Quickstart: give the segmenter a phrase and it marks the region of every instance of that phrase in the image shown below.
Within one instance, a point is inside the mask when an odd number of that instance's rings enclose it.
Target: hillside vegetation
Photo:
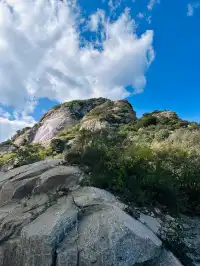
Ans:
[[[127,102],[114,105],[112,102],[105,102],[102,106],[98,106],[91,110],[85,117],[75,124],[59,132],[46,147],[39,144],[28,143],[15,149],[10,153],[1,153],[0,158],[0,166],[3,170],[6,166],[15,167],[41,160],[54,157],[65,158],[68,163],[81,165],[88,175],[87,184],[106,189],[114,192],[130,203],[141,205],[158,205],[165,209],[176,212],[200,214],[200,127],[198,123],[181,120],[174,112],[166,111],[156,111],[145,114],[140,119],[134,119],[134,112],[130,106]],[[94,119],[101,122],[106,122],[106,127],[98,128],[98,130],[89,130],[82,127],[85,122],[92,118],[94,124]],[[56,111],[57,107],[52,110]]]

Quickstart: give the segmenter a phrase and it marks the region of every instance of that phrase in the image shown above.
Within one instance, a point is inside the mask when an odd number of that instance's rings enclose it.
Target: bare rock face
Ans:
[[[5,173],[0,173],[0,266],[35,266],[39,265],[46,266],[65,266],[80,265],[85,266],[89,265],[108,266],[139,266],[152,265],[161,266],[181,266],[177,259],[170,253],[164,250],[160,239],[147,227],[137,220],[130,216],[124,211],[127,206],[121,203],[115,196],[108,192],[94,187],[81,187],[81,182],[85,176],[78,167],[72,166],[66,166],[63,160],[54,160],[52,159],[20,167]]]
[[[68,127],[76,123],[77,120],[71,116],[71,115],[70,111],[66,108],[59,108],[61,109],[55,111],[51,110],[46,117],[41,120],[41,125],[36,134],[34,138],[33,143],[44,143],[50,141],[55,135],[66,127],[68,126]]]
[[[33,135],[34,135],[33,142],[34,143],[48,144],[56,135],[56,134],[65,129],[75,124],[80,121],[80,119],[92,109],[99,105],[109,100],[103,98],[99,98],[97,99],[92,99],[80,101],[74,101],[66,103],[56,106],[45,114],[41,119],[39,123],[39,126],[37,130]]]
[[[18,147],[22,146],[28,143],[31,143],[33,140],[37,131],[40,126],[40,123],[36,123],[32,128],[27,127],[20,131],[16,134],[13,136],[12,140],[14,144]]]
[[[134,121],[136,118],[136,114],[129,102],[124,100],[114,102],[110,100],[103,98],[94,98],[96,99],[80,100],[68,102],[55,106],[50,110],[41,118],[39,122],[35,124],[32,128],[27,127],[17,132],[11,139],[12,147],[7,145],[6,147],[2,143],[0,146],[0,152],[6,149],[6,150],[10,151],[14,147],[19,147],[31,143],[39,143],[43,145],[48,145],[53,138],[60,132],[80,122],[81,129],[84,129],[92,131],[99,131],[107,128],[110,126],[114,126],[128,123]]]

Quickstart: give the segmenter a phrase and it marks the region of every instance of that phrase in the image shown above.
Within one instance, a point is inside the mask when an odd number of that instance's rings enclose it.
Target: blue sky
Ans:
[[[126,91],[136,92],[126,98],[131,102],[139,117],[143,112],[166,109],[176,111],[181,118],[200,122],[200,110],[199,106],[200,92],[200,69],[199,65],[200,59],[200,2],[187,0],[174,1],[170,0],[95,0],[79,0],[70,10],[80,7],[78,13],[81,13],[82,24],[78,26],[78,36],[84,39],[87,44],[87,50],[80,61],[85,63],[80,76],[80,70],[76,64],[72,64],[66,71],[71,72],[66,80],[68,85],[64,86],[60,81],[58,88],[50,88],[50,82],[45,79],[47,73],[46,68],[42,67],[36,70],[34,64],[40,63],[39,59],[44,51],[30,49],[30,55],[25,42],[23,41],[24,49],[28,51],[26,56],[17,48],[22,46],[22,38],[16,38],[16,34],[6,36],[12,32],[14,25],[14,21],[3,31],[2,25],[9,19],[5,8],[4,17],[5,21],[0,22],[0,68],[5,72],[0,71],[0,83],[2,90],[0,100],[0,140],[4,139],[16,130],[27,124],[32,124],[40,118],[43,113],[59,102],[79,98],[87,98],[91,95],[104,96],[117,99],[123,97],[127,97]],[[121,35],[120,41],[124,39],[124,43],[114,51],[121,53],[123,58],[119,59],[124,68],[119,66],[111,65],[109,50],[113,44],[111,39],[107,48],[103,44],[107,40],[99,38],[97,47],[93,42],[104,32],[101,27],[105,26],[107,20],[110,24],[107,29],[115,42],[115,34]],[[16,41],[16,48],[6,46],[8,53],[16,52],[15,62],[20,62],[18,69],[10,73],[10,65],[3,56],[5,52],[1,45],[8,40]],[[87,54],[93,41],[92,53],[97,49],[107,49],[106,56],[99,55],[97,63],[102,64],[97,70],[101,74],[93,72],[88,82],[87,78],[92,68],[90,64],[92,56]],[[52,64],[59,62],[64,63],[68,68],[70,60],[78,59],[80,50],[74,51],[70,54],[70,47],[66,59],[62,49],[55,52]],[[95,30],[87,29],[93,13],[100,26]],[[27,84],[22,83],[20,79],[24,80],[31,75],[30,81],[33,80],[33,71],[35,79],[37,73],[41,74],[38,80]],[[34,42],[39,37],[31,33],[31,27],[23,31],[24,36],[35,36]],[[73,51],[76,40],[67,39],[64,47],[68,49],[69,41]],[[97,93],[95,94],[90,87],[92,78],[96,81]],[[119,21],[122,14],[126,14],[121,24],[114,28],[112,23]],[[73,24],[70,18],[65,21],[65,26],[71,29]],[[9,83],[2,78],[6,73],[10,79]],[[128,40],[134,49],[128,49]],[[106,64],[107,73],[101,69]],[[12,7],[14,0],[7,0]],[[103,83],[97,79],[105,79],[106,83]],[[79,43],[79,49],[86,46]],[[50,73],[57,73],[54,68]],[[18,71],[20,66],[24,73]],[[100,20],[104,20],[104,24],[100,24]],[[11,58],[11,64],[13,68],[13,58]],[[128,52],[123,54],[125,48]],[[131,60],[128,59],[129,51]],[[68,93],[67,87],[71,86]],[[42,24],[38,24],[39,30]],[[30,71],[25,72],[30,67]],[[16,0],[21,2],[25,0]],[[80,83],[81,87],[77,89]],[[126,34],[122,35],[125,30]]]
[[[137,29],[139,34],[143,33],[147,29],[154,29],[154,41],[153,43],[156,54],[155,59],[147,73],[147,84],[143,93],[134,95],[128,98],[137,112],[139,116],[145,112],[151,111],[157,109],[167,109],[175,111],[183,118],[200,122],[200,32],[200,9],[196,9],[193,16],[187,16],[187,4],[191,2],[185,0],[181,1],[161,0],[160,4],[155,5],[151,13],[147,8],[149,1],[139,0],[134,3],[130,0],[126,0],[116,11],[118,16],[126,6],[130,7],[132,16],[135,17],[139,12],[143,13],[147,13],[153,17],[150,25],[146,20],[136,19],[139,24]],[[80,4],[87,16],[99,8],[106,10],[109,13],[108,5],[100,0],[80,0]],[[41,110],[49,108],[56,103],[42,100],[35,113],[39,120]]]

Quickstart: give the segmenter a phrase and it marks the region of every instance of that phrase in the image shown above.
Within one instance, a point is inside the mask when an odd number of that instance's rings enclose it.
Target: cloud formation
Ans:
[[[11,120],[11,115],[7,112],[0,108],[0,142],[5,140],[8,139],[14,135],[16,131],[21,129],[27,126],[32,126],[34,125],[36,121],[30,116],[19,117],[19,116],[16,112],[15,117],[15,118]]]
[[[160,4],[160,0],[150,0],[147,7],[149,10],[153,10],[153,9],[156,4]]]
[[[139,93],[143,91],[146,83],[145,73],[154,59],[154,51],[152,46],[153,38],[153,31],[146,31],[142,36],[138,37],[135,32],[135,24],[126,9],[116,21],[111,22],[102,9],[91,15],[90,20],[85,22],[86,28],[95,33],[96,39],[92,41],[83,36],[81,24],[84,20],[80,9],[74,0],[65,0],[61,1],[47,0],[5,0],[0,2],[0,104],[11,106],[22,113],[26,108],[27,114],[31,112],[27,108],[33,100],[45,97],[61,102],[92,97],[107,97],[113,99],[125,98],[132,93]],[[5,124],[5,118],[1,122],[0,135]],[[127,85],[132,87],[132,92],[126,90]]]
[[[196,2],[198,3],[189,3],[187,6],[187,16],[192,17],[194,15],[195,9],[196,9],[200,8],[200,2]]]

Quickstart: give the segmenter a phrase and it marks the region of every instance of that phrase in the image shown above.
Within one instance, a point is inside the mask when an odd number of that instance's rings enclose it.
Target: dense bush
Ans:
[[[5,165],[10,163],[11,162],[12,162],[15,155],[16,154],[12,153],[10,154],[6,154],[0,155],[0,168]]]
[[[145,115],[137,121],[137,126],[138,128],[143,127],[147,127],[151,125],[156,125],[157,123],[157,118],[155,116],[149,115]]]
[[[45,150],[38,144],[30,144],[20,147],[13,158],[13,163],[15,167],[17,167],[23,165],[32,163],[43,159],[46,157]]]
[[[154,204],[159,203],[174,211],[189,212],[193,212],[200,213],[200,200],[199,196],[200,190],[200,157],[190,154],[178,148],[173,148],[166,150],[155,150],[150,147],[130,142],[123,136],[116,133],[109,133],[93,134],[85,132],[80,138],[75,150],[68,154],[66,158],[70,161],[70,157],[80,164],[89,166],[91,172],[90,181],[90,185],[96,186],[113,191],[130,200],[139,204]]]
[[[65,143],[62,139],[56,138],[54,139],[52,139],[50,145],[50,149],[51,147],[52,152],[58,153],[62,153],[63,152],[65,147]]]
[[[159,141],[167,139],[169,137],[170,133],[168,129],[161,129],[163,130],[159,130],[155,135],[155,139]]]
[[[5,165],[9,165],[14,167],[18,167],[23,165],[30,164],[34,162],[42,160],[53,156],[53,152],[51,148],[47,147],[48,148],[45,148],[38,144],[28,144],[23,146],[22,146],[16,151],[10,154],[7,154],[0,156],[0,167],[2,167]]]

